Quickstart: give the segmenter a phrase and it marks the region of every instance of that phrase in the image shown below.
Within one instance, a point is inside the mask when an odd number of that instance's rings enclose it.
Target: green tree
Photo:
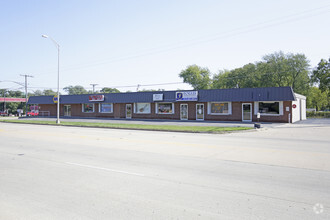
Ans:
[[[32,94],[29,93],[29,96],[42,96],[43,94],[44,93],[40,90],[35,90],[35,92],[34,90]]]
[[[316,68],[312,73],[312,78],[313,82],[318,83],[321,90],[322,91],[330,91],[330,59],[329,57],[329,61],[322,59],[321,60]]]
[[[304,54],[294,54],[290,53],[286,54],[280,51],[264,56],[262,61],[257,62],[254,64],[250,63],[242,67],[231,70],[220,71],[219,74],[214,75],[212,84],[212,88],[218,89],[225,88],[270,87],[291,86],[295,92],[306,95],[308,92],[310,81],[308,74],[309,72],[309,62]]]
[[[181,79],[182,77],[184,82],[189,84],[196,90],[205,89],[209,89],[211,84],[210,72],[208,68],[203,68],[196,65],[191,65],[186,68],[186,69],[181,71],[181,74],[180,72],[179,76]]]
[[[307,97],[307,108],[316,108],[317,111],[325,109],[329,104],[329,100],[328,98],[329,96],[328,91],[326,91],[322,92],[319,88],[315,87],[311,87],[309,91],[309,93]]]
[[[119,93],[121,92],[117,89],[115,88],[105,87],[101,89],[100,92],[103,93]]]
[[[62,89],[68,93],[68,95],[86,94],[88,94],[88,92],[84,87],[79,85],[73,86],[70,85],[70,86],[65,87]]]
[[[307,94],[309,86],[310,80],[308,75],[309,71],[309,62],[304,54],[293,54],[291,53],[285,54],[281,51],[275,53],[264,56],[262,63],[259,63],[259,70],[262,74],[261,82],[266,86],[273,86],[277,87],[284,86],[288,86],[292,87],[294,91],[303,94]]]
[[[234,69],[230,71],[226,70],[218,72],[220,73],[213,76],[212,84],[212,88],[216,89],[229,88],[245,88],[249,87],[250,88],[259,87],[261,86],[260,81],[260,75],[255,64],[249,63],[249,64],[242,66],[244,67]]]
[[[46,89],[43,91],[43,95],[48,96],[53,96],[57,95],[57,92],[56,92],[51,89]]]

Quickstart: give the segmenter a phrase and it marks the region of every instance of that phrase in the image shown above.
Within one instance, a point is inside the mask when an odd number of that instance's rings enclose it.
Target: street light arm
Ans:
[[[42,35],[43,38],[48,38],[55,44],[58,49],[60,48],[60,45],[51,37],[47,35]]]

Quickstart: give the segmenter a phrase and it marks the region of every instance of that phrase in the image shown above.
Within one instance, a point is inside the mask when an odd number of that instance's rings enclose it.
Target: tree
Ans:
[[[70,95],[84,94],[88,94],[88,92],[85,88],[84,90],[84,87],[79,85],[73,86],[69,85],[71,86],[64,87],[63,90],[67,92],[69,96]]]
[[[325,109],[329,104],[329,99],[327,99],[329,96],[328,91],[326,91],[322,92],[319,88],[315,87],[311,87],[309,91],[309,93],[307,97],[307,108],[316,108],[317,111]]]
[[[42,96],[43,94],[44,93],[40,90],[35,90],[35,92],[34,90],[32,94],[29,93],[29,96]]]
[[[212,88],[216,89],[229,88],[245,88],[249,87],[250,88],[259,87],[261,86],[260,81],[260,75],[255,64],[249,63],[251,64],[244,65],[243,67],[235,69],[230,71],[226,70],[222,71],[219,71],[219,74],[215,75],[214,76],[212,82]]]
[[[57,92],[56,92],[51,89],[46,89],[43,91],[43,95],[48,96],[53,96],[57,95]]]
[[[320,90],[324,92],[325,91],[330,91],[330,59],[329,57],[329,61],[322,59],[321,60],[318,65],[316,69],[312,72],[312,77],[313,82],[318,83],[319,85]]]
[[[157,89],[159,90],[155,89],[144,89],[137,91],[140,92],[152,92],[161,91],[165,91],[165,89]]]
[[[225,88],[270,87],[276,87],[291,86],[295,92],[306,95],[308,92],[310,81],[308,74],[309,72],[309,62],[304,54],[295,54],[289,53],[285,55],[282,51],[264,56],[262,61],[257,62],[254,64],[250,63],[242,67],[231,70],[220,71],[219,74],[213,76],[212,88],[218,89]]]
[[[103,93],[120,93],[120,91],[118,89],[114,88],[105,87],[101,89],[100,92]]]
[[[264,56],[262,63],[259,63],[259,71],[264,73],[261,81],[268,86],[288,86],[292,87],[294,91],[303,94],[307,94],[310,82],[308,74],[309,72],[309,62],[304,54],[293,54],[291,53],[285,54],[281,51],[275,53]]]
[[[196,90],[205,89],[209,89],[211,84],[210,72],[208,68],[203,68],[196,65],[191,65],[186,68],[186,69],[181,71],[181,74],[180,72],[179,76],[181,79],[182,77],[184,82],[189,84]]]

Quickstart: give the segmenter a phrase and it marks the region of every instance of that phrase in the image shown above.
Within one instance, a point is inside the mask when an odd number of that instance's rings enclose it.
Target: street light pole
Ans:
[[[60,73],[60,46],[54,39],[49,36],[45,35],[42,35],[42,37],[51,39],[56,46],[58,51],[58,73],[57,90],[57,118],[56,123],[59,124],[60,124],[60,118],[59,120],[60,110],[60,96],[59,89]]]

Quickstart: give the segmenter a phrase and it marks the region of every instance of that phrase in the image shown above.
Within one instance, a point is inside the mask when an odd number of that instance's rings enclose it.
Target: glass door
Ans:
[[[196,120],[204,120],[204,104],[196,104]]]
[[[126,104],[126,117],[127,119],[131,119],[132,117],[132,105],[130,104]]]
[[[64,116],[66,116],[70,117],[71,115],[71,105],[64,105]]]
[[[180,107],[180,119],[183,120],[188,120],[188,104],[181,104]]]
[[[251,122],[252,120],[252,107],[251,103],[243,103],[242,106],[242,121],[244,121]]]

